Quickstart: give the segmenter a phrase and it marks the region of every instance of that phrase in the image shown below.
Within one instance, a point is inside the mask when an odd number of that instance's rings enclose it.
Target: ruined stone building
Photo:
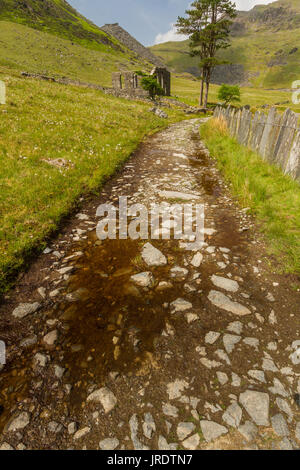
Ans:
[[[112,24],[106,24],[101,29],[109,35],[114,37],[126,47],[133,52],[140,58],[154,65],[156,67],[152,70],[151,74],[156,76],[158,82],[164,91],[165,96],[171,96],[171,74],[159,58],[155,56],[152,52],[141,44],[117,23]],[[120,94],[134,96],[148,97],[149,95],[141,86],[141,77],[134,72],[126,71],[122,72],[116,72],[112,74],[112,83],[113,89]]]
[[[128,71],[122,72],[114,72],[112,75],[112,85],[115,90],[123,91],[129,95],[134,96],[148,97],[149,93],[143,89],[141,85],[141,79],[143,78],[134,72]],[[150,74],[156,76],[158,82],[164,91],[165,96],[171,96],[171,75],[169,71],[165,68],[159,67],[155,67]]]

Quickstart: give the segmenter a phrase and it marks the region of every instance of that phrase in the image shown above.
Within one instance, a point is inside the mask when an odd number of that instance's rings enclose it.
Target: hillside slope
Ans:
[[[0,0],[0,65],[17,70],[69,78],[106,86],[111,86],[111,72],[119,70],[151,69],[152,65],[114,37],[93,24],[78,13],[64,0]]]
[[[6,20],[23,24],[32,28],[47,32],[79,43],[87,47],[91,47],[103,49],[102,45],[108,45],[115,48],[120,48],[120,44],[113,38],[82,16],[64,0],[0,0],[0,19]]]
[[[221,53],[221,58],[227,61],[232,65],[218,66],[214,75],[214,83],[235,83],[276,88],[290,88],[293,81],[299,79],[300,75],[300,0],[281,0],[267,5],[260,5],[255,7],[249,12],[240,12],[232,30],[232,46]],[[161,58],[174,72],[188,72],[199,77],[198,59],[190,57],[188,40],[182,42],[171,42],[153,46],[150,50]]]
[[[36,30],[26,26],[7,21],[0,21],[0,66],[18,71],[24,71],[32,73],[36,73],[58,77],[67,77],[71,79],[94,83],[104,86],[111,86],[111,76],[112,72],[122,69],[130,70],[145,69],[147,65],[142,62],[128,53],[123,52],[110,49],[102,51],[88,48],[51,34]]]

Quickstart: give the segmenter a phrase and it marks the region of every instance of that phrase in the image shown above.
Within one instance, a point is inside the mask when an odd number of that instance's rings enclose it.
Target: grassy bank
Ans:
[[[126,160],[145,135],[165,126],[170,122],[185,118],[184,113],[174,110],[168,110],[169,120],[162,120],[149,111],[151,105],[139,102],[131,102],[104,95],[99,91],[27,79],[21,79],[13,74],[0,72],[0,79],[7,83],[7,104],[0,107],[0,292],[8,287],[8,282],[18,270],[24,266],[24,262],[37,247],[42,248],[44,240],[58,225],[60,221],[74,206],[80,195],[99,189],[106,178],[112,174],[120,164]],[[46,161],[61,159],[68,161],[68,166],[64,168],[53,166]]]
[[[236,140],[228,135],[225,123],[217,119],[211,119],[201,129],[201,135],[212,155],[217,160],[218,166],[227,180],[231,183],[233,192],[239,199],[243,207],[250,207],[260,223],[261,229],[267,241],[270,252],[280,258],[285,271],[300,274],[300,185],[284,175],[279,169],[263,161],[259,155],[240,145]]]

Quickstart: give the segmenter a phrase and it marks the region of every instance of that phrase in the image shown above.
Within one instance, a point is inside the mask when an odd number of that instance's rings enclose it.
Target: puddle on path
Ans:
[[[164,308],[164,303],[168,303],[179,297],[187,297],[184,288],[184,280],[175,281],[172,288],[159,292],[156,288],[148,289],[136,288],[130,281],[130,276],[138,272],[148,270],[141,262],[140,253],[143,242],[127,240],[110,240],[103,242],[98,242],[93,232],[88,240],[77,245],[74,251],[80,250],[85,254],[77,261],[75,274],[70,278],[67,294],[77,293],[76,301],[57,304],[44,318],[40,317],[39,321],[58,319],[59,336],[60,340],[56,348],[50,353],[54,361],[61,364],[65,369],[64,382],[71,384],[70,403],[78,408],[85,401],[88,387],[95,384],[102,386],[111,372],[123,373],[129,375],[147,373],[147,363],[156,368],[153,354],[155,347],[156,338],[160,337],[168,319],[171,315],[169,309]],[[33,392],[31,380],[38,381],[32,369],[32,358],[36,351],[40,352],[44,347],[40,344],[19,353],[19,360],[12,365],[7,367],[1,375],[0,396],[0,428],[2,428],[11,412],[20,400],[24,400],[30,393],[39,397],[39,401],[47,405],[51,398],[51,391],[47,390],[44,383],[41,391]],[[199,185],[212,202],[221,194],[221,188],[216,175],[211,171],[214,167],[206,153],[201,149],[199,135],[193,134],[192,139],[199,144],[199,148],[189,160],[190,165],[194,170],[199,167],[199,173],[195,172],[194,176]],[[224,207],[214,219],[217,231],[213,242],[229,248],[241,245],[242,237],[238,234],[237,223],[233,216]],[[169,269],[175,264],[183,267],[186,252],[178,250],[178,242],[173,240],[154,243],[169,259],[168,267],[152,269],[157,284],[161,281],[169,281]],[[206,296],[209,287],[208,277],[214,272],[209,263],[199,269],[203,282],[201,288]],[[193,306],[201,311],[202,297],[196,292],[192,297]],[[47,371],[40,373],[40,381]]]
[[[57,307],[59,317],[68,327],[62,347],[65,353],[64,362],[69,374],[71,383],[78,383],[70,397],[76,402],[85,398],[86,392],[86,386],[90,381],[95,381],[99,384],[103,383],[110,372],[127,373],[137,373],[142,366],[144,360],[148,360],[153,350],[156,337],[161,335],[164,328],[169,311],[163,307],[163,303],[173,300],[178,286],[161,293],[155,289],[137,288],[130,280],[130,276],[140,271],[139,266],[141,262],[139,255],[142,243],[126,240],[108,240],[99,245],[92,247],[87,251],[69,285],[69,292],[75,292],[81,289],[81,300],[69,305],[63,304]],[[168,279],[167,272],[171,266],[164,268],[155,268],[156,286],[159,281]]]

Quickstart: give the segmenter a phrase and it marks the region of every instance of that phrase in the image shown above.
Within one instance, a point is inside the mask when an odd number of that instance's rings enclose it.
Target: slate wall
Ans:
[[[236,137],[239,143],[246,146],[259,153],[263,159],[281,168],[284,173],[289,175],[294,179],[300,182],[300,131],[298,115],[289,109],[286,110],[283,115],[279,115],[275,108],[271,108],[267,115],[263,112],[257,111],[254,115],[247,108],[237,109],[230,106],[226,108],[219,106],[215,108],[214,117],[225,119],[231,136]]]

